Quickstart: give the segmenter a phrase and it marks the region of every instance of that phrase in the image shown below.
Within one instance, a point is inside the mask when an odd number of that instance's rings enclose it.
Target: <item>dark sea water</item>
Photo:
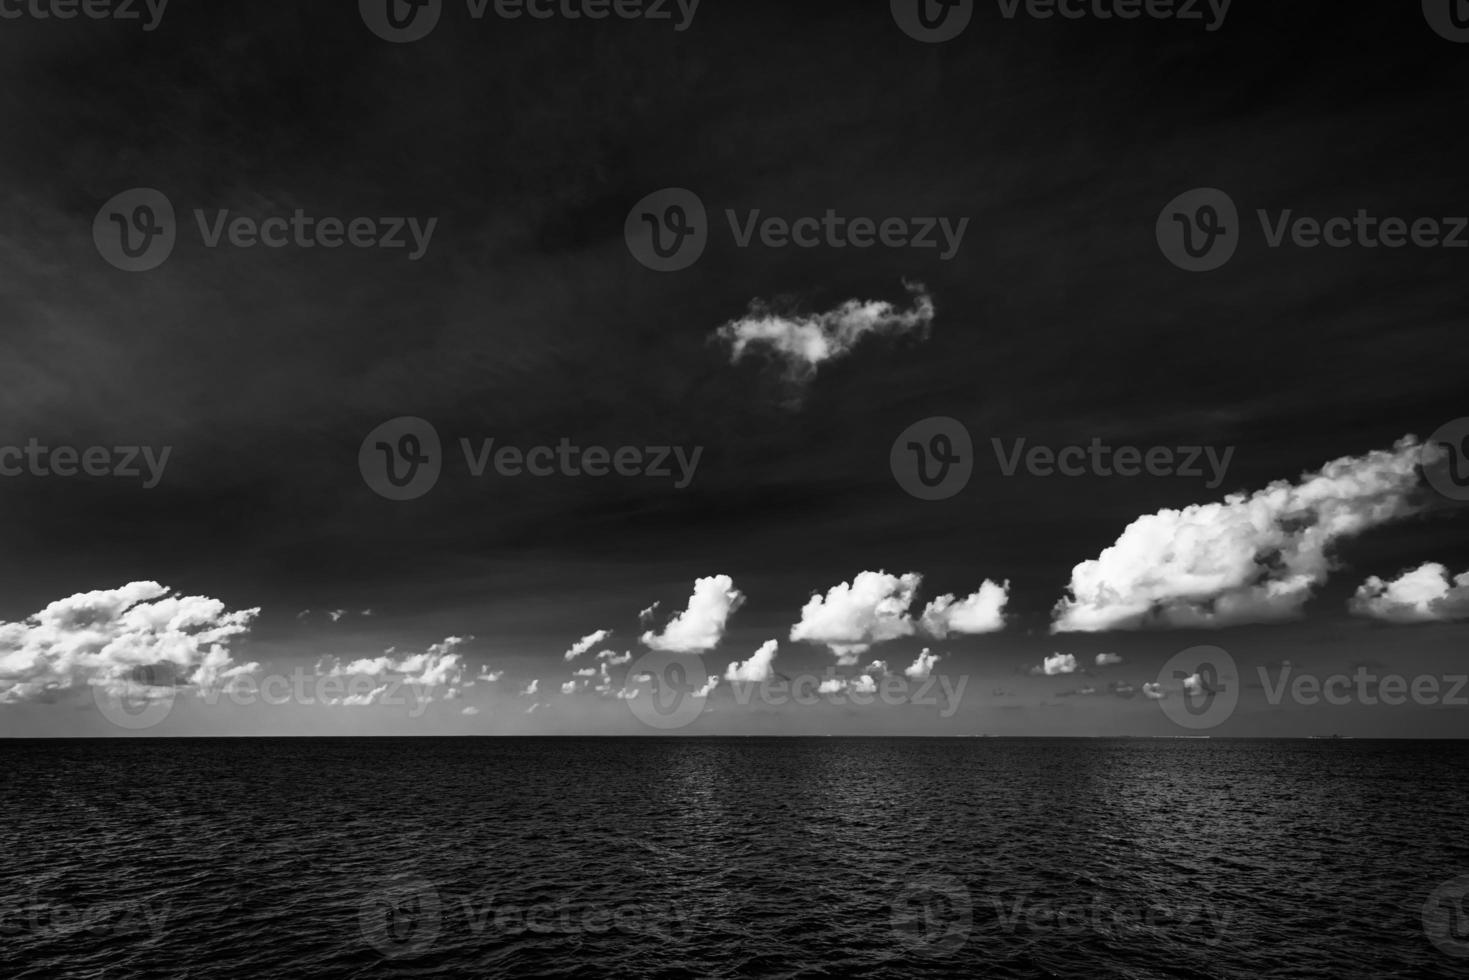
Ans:
[[[1469,977],[1469,927],[1458,877],[1469,873],[1469,743],[1348,741],[753,739],[421,739],[0,741],[0,977],[738,977]]]

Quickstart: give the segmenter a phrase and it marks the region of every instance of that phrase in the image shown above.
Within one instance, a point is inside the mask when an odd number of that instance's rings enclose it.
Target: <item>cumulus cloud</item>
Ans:
[[[829,694],[838,693],[846,689],[847,683],[846,678],[832,677],[822,681],[818,687],[818,694]]]
[[[1167,696],[1163,690],[1161,684],[1157,683],[1145,682],[1142,686],[1142,692],[1145,697],[1155,700],[1160,700]]]
[[[359,676],[383,682],[367,694],[351,695],[327,702],[347,706],[358,706],[372,703],[395,683],[406,684],[416,690],[427,690],[443,686],[446,699],[458,698],[464,678],[465,661],[456,649],[473,637],[451,636],[430,646],[425,652],[400,657],[392,647],[380,657],[359,659],[344,663],[336,658],[327,658],[319,668],[328,676],[354,677]]]
[[[823,363],[846,356],[867,336],[913,334],[925,339],[935,313],[934,302],[921,283],[904,283],[912,298],[912,306],[905,310],[896,309],[890,302],[850,300],[827,312],[804,315],[779,311],[771,304],[757,300],[752,302],[746,316],[727,322],[716,331],[716,336],[728,349],[732,363],[738,363],[749,353],[758,350],[785,364],[787,377],[794,382],[808,381]]]
[[[473,706],[468,706],[463,708],[460,713],[467,716],[474,716],[480,714],[480,708]]]
[[[1423,449],[1410,435],[1392,448],[1336,460],[1294,482],[1280,480],[1253,494],[1230,494],[1221,502],[1165,510],[1138,518],[1097,558],[1074,567],[1067,594],[1056,607],[1052,631],[1094,631],[1150,627],[1215,628],[1244,623],[1277,621],[1295,616],[1330,570],[1330,550],[1337,542],[1416,511],[1417,464],[1423,461]]]
[[[770,640],[761,645],[751,657],[743,662],[731,662],[726,670],[725,679],[732,682],[762,682],[770,680],[774,676],[773,662],[778,649],[778,641]]]
[[[566,682],[561,685],[561,692],[564,694],[570,694],[574,693],[577,687],[577,680],[572,680]]]
[[[1005,624],[1004,609],[1008,600],[1009,581],[999,584],[986,579],[977,591],[966,598],[957,600],[953,594],[942,595],[929,603],[921,616],[920,627],[926,634],[937,639],[944,639],[950,634],[981,634],[1002,630]]]
[[[532,680],[525,689],[521,692],[521,696],[533,696],[537,694],[539,690],[539,678]]]
[[[1114,653],[1098,653],[1095,658],[1095,665],[1098,667],[1103,667],[1121,664],[1124,660],[1121,656]]]
[[[144,687],[189,687],[201,692],[260,668],[258,664],[237,664],[229,646],[248,632],[259,608],[227,611],[222,601],[204,596],[179,596],[154,581],[137,581],[116,589],[80,593],[53,602],[40,611],[18,622],[0,622],[0,704],[42,700],[94,684],[114,694],[136,693],[140,678],[147,678]]]
[[[855,665],[858,656],[875,644],[915,634],[916,627],[908,612],[922,577],[915,573],[894,576],[882,571],[863,571],[849,583],[844,582],[830,588],[825,596],[814,594],[802,609],[800,621],[791,629],[789,637],[792,641],[807,641],[827,645],[844,665]]]
[[[1075,673],[1078,668],[1077,658],[1071,654],[1056,653],[1052,655],[1044,657],[1041,665],[1032,669],[1032,673],[1041,674],[1048,676],[1066,675]]]
[[[608,649],[600,652],[596,655],[596,659],[615,666],[621,665],[627,663],[632,659],[632,655],[630,651],[625,651],[620,655],[612,650]]]
[[[866,667],[866,672],[878,676],[882,676],[888,674],[888,666],[886,662],[882,660],[874,660]]]
[[[682,653],[702,653],[714,649],[722,639],[728,619],[744,602],[746,596],[737,589],[729,575],[716,575],[697,579],[685,610],[675,615],[660,633],[649,630],[640,638],[649,649]]]
[[[1351,611],[1357,614],[1391,622],[1437,622],[1469,618],[1469,571],[1452,577],[1448,568],[1442,564],[1430,562],[1401,574],[1396,580],[1387,581],[1372,575],[1360,586],[1350,603]]]
[[[864,674],[858,676],[851,681],[851,689],[854,693],[863,694],[868,694],[876,692],[876,684],[872,677]]]
[[[477,675],[477,679],[492,683],[497,682],[504,676],[504,670],[491,670],[487,664],[481,667],[481,672]]]
[[[928,648],[921,650],[916,660],[904,670],[904,674],[910,679],[921,680],[929,677],[933,668],[940,659],[940,655],[931,653]]]
[[[584,654],[594,646],[602,642],[612,635],[610,630],[598,630],[583,637],[570,647],[564,654],[564,660],[568,662],[572,661]]]

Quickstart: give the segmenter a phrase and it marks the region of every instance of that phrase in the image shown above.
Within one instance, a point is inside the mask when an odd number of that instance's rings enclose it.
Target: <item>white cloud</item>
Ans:
[[[732,363],[737,363],[754,349],[761,349],[785,363],[788,377],[797,382],[808,380],[823,362],[846,356],[868,334],[916,334],[925,338],[935,312],[933,300],[921,283],[904,283],[913,298],[913,307],[899,311],[890,302],[849,300],[828,312],[805,315],[777,312],[770,304],[757,300],[751,303],[746,316],[728,322],[717,330],[716,336],[727,345]]]
[[[1202,694],[1204,690],[1204,684],[1201,675],[1197,672],[1183,679],[1182,688],[1184,692],[1192,696],[1196,696]]]
[[[600,651],[596,656],[597,660],[616,666],[627,663],[632,659],[632,655],[630,651],[626,651],[620,655],[611,649]]]
[[[1330,570],[1330,549],[1336,542],[1415,512],[1413,496],[1422,449],[1411,436],[1388,449],[1336,460],[1296,482],[1278,481],[1253,494],[1230,494],[1221,502],[1165,510],[1137,518],[1099,557],[1074,567],[1067,595],[1056,605],[1053,631],[1095,631],[1153,626],[1192,628],[1275,621],[1295,616]]]
[[[662,633],[645,632],[640,640],[651,649],[684,653],[702,653],[714,649],[722,639],[729,616],[743,605],[746,596],[733,586],[733,580],[727,575],[716,575],[697,579],[685,610],[675,615],[666,625]]]
[[[829,694],[838,693],[846,689],[847,685],[846,679],[838,677],[832,677],[822,681],[818,687],[818,694]]]
[[[504,676],[504,670],[491,670],[487,665],[482,666],[480,674],[477,675],[477,679],[492,683],[497,682]]]
[[[904,674],[910,679],[921,680],[929,677],[933,668],[940,659],[940,655],[931,653],[928,648],[921,650],[916,660],[904,670]]]
[[[640,625],[648,625],[652,623],[660,605],[660,601],[655,601],[650,606],[643,609],[639,612],[638,617]]]
[[[537,694],[539,689],[539,678],[532,680],[526,688],[521,692],[521,696],[533,696]]]
[[[789,640],[826,644],[837,656],[839,664],[850,665],[857,663],[857,657],[875,644],[915,634],[916,627],[908,612],[922,577],[917,572],[896,576],[881,571],[864,571],[855,576],[850,584],[844,582],[830,588],[825,596],[814,594],[802,609],[800,621],[790,630]]]
[[[1159,683],[1145,682],[1142,686],[1142,691],[1146,698],[1156,700],[1160,700],[1166,697],[1166,694]]]
[[[878,676],[882,676],[888,674],[888,666],[886,662],[882,660],[874,660],[866,668],[867,673]]]
[[[612,635],[610,630],[598,630],[583,637],[570,647],[564,654],[564,660],[569,663]]]
[[[1095,658],[1095,665],[1099,667],[1111,666],[1119,664],[1123,662],[1123,657],[1114,653],[1098,653]]]
[[[474,716],[480,714],[480,708],[471,705],[462,709],[460,713],[467,716]]]
[[[189,686],[200,692],[259,668],[258,664],[236,664],[229,645],[247,634],[259,608],[228,611],[220,600],[202,596],[178,596],[157,582],[137,581],[116,589],[79,593],[54,602],[20,622],[0,622],[0,704],[39,700],[94,684],[118,695],[137,688],[140,678],[147,678],[146,686],[170,687]]]
[[[1032,673],[1038,673],[1047,676],[1053,676],[1071,674],[1076,672],[1078,668],[1077,658],[1071,654],[1056,653],[1052,655],[1044,657],[1041,666],[1032,669]]]
[[[1431,562],[1401,574],[1396,580],[1387,581],[1375,576],[1370,577],[1358,589],[1350,604],[1351,610],[1356,614],[1392,622],[1424,622],[1447,621],[1469,618],[1469,571],[1451,578],[1450,570],[1442,564]]]
[[[766,641],[747,661],[730,663],[724,676],[727,681],[756,682],[769,681],[774,675],[773,662],[778,649],[778,640]]]
[[[869,694],[876,691],[876,684],[872,677],[864,674],[854,678],[851,685],[851,689],[854,693],[865,694]]]
[[[942,595],[929,603],[921,616],[920,625],[925,633],[937,639],[944,639],[950,634],[981,634],[1002,630],[1005,624],[1004,609],[1008,600],[1009,581],[999,584],[986,579],[977,591],[964,599],[958,601],[953,594]]]
[[[395,656],[395,649],[391,648],[380,657],[360,659],[344,663],[331,657],[323,662],[325,676],[362,676],[375,680],[390,679],[418,690],[445,687],[447,700],[458,697],[464,678],[465,661],[457,648],[474,637],[451,636],[430,646],[425,652],[403,656]],[[351,695],[327,702],[349,706],[373,703],[390,685],[382,685],[366,695]]]
[[[574,693],[577,687],[577,680],[572,680],[566,682],[561,685],[561,692],[564,694],[570,694]]]

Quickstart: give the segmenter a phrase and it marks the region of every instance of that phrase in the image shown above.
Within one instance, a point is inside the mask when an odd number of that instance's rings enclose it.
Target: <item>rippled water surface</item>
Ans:
[[[1469,974],[1469,933],[1453,879],[1469,873],[1469,744],[1338,741],[755,739],[489,739],[4,741],[0,809],[0,977],[724,976],[1183,977],[1461,977]]]

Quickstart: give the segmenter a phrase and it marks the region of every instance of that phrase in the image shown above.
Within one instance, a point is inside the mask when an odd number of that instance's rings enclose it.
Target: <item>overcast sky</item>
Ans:
[[[373,35],[352,3],[255,3],[246,10],[174,0],[157,24],[23,19],[0,22],[0,447],[105,447],[112,468],[135,446],[137,476],[60,476],[23,454],[1,455],[0,734],[127,734],[98,703],[148,664],[173,663],[170,711],[142,734],[819,733],[1160,735],[1197,733],[1168,712],[1211,674],[1148,690],[1170,657],[1204,643],[1228,652],[1238,707],[1203,734],[1464,735],[1469,703],[1311,705],[1266,695],[1282,671],[1447,677],[1468,672],[1469,554],[1463,505],[1422,478],[1422,444],[1465,409],[1465,252],[1448,247],[1270,247],[1271,223],[1301,217],[1435,218],[1446,239],[1469,208],[1462,175],[1466,47],[1436,35],[1411,3],[1349,12],[1322,2],[1231,8],[1223,23],[1037,19],[980,3],[962,34],[940,44],[910,38],[884,3],[699,4],[692,20],[476,19],[452,1],[423,40],[395,44]],[[1219,188],[1237,208],[1234,256],[1210,272],[1179,269],[1157,237],[1172,201],[1194,188]],[[958,421],[972,440],[967,483],[939,500],[911,494],[892,465],[900,433],[937,416]],[[597,447],[647,467],[667,448],[668,475],[572,475],[558,455],[555,476],[473,474],[459,440],[472,448]],[[1088,455],[1081,477],[1004,469],[1019,439],[1025,447],[1165,447],[1198,473],[1120,476]],[[686,658],[717,680],[687,724],[662,729],[638,713],[636,662],[649,653]],[[134,188],[154,188],[174,211],[172,252],[156,268],[129,272],[101,241],[136,218]],[[666,188],[687,188],[702,206],[703,252],[684,269],[659,272],[631,227],[674,215]],[[403,418],[424,419],[440,442],[438,480],[411,500],[388,499],[371,460],[407,447]],[[367,704],[268,703],[200,688],[299,673],[365,682]],[[740,703],[730,663],[746,678],[817,678],[831,689],[814,704]],[[812,247],[771,246],[750,221],[807,221]],[[358,224],[366,246],[304,247],[327,218]],[[854,247],[855,218],[936,243]],[[850,703],[886,679],[906,703]],[[275,217],[282,247],[242,247]]]

